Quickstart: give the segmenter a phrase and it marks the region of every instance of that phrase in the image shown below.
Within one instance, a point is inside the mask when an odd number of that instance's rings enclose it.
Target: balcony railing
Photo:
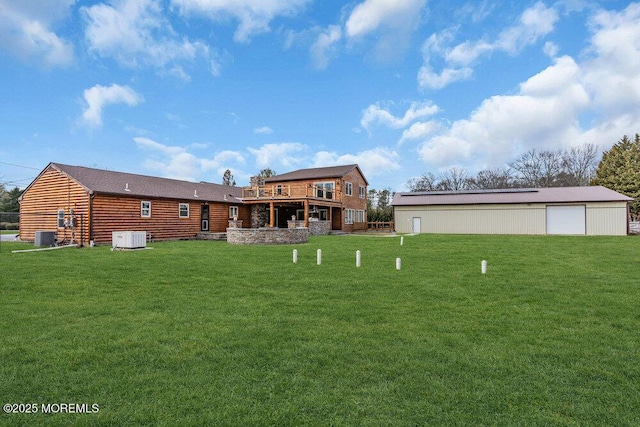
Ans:
[[[291,190],[291,186],[266,186],[264,187],[244,187],[242,190],[242,198],[248,198],[290,198],[292,197]]]
[[[290,185],[276,185],[274,186],[250,187],[243,187],[242,192],[242,197],[245,199],[283,199],[308,198],[331,201],[339,201],[335,191],[330,191],[323,187],[307,186],[303,189],[296,187],[298,191],[293,191]]]

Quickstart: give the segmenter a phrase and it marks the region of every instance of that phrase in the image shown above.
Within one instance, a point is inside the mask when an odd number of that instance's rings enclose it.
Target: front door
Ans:
[[[209,230],[209,205],[201,205],[201,231],[204,232],[208,232]]]

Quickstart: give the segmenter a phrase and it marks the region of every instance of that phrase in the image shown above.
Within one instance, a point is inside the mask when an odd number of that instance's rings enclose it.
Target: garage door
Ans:
[[[586,208],[583,204],[576,206],[546,206],[546,226],[547,234],[580,235],[586,234],[586,219],[585,212]]]

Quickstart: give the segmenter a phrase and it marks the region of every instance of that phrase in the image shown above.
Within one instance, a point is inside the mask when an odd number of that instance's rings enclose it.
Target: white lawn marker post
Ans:
[[[401,258],[396,258],[396,270],[401,270]]]
[[[360,250],[357,250],[356,253],[356,267],[360,267],[361,265],[361,254]]]
[[[401,236],[400,243],[401,246],[403,246],[404,238],[404,236]]]
[[[481,272],[483,275],[486,274],[487,270],[487,262],[486,260],[482,260],[481,263]]]
[[[317,251],[317,265],[321,265],[322,259],[322,251],[323,250],[319,249]]]
[[[293,262],[294,264],[297,263],[298,259],[298,254],[297,249],[294,249],[293,252]]]

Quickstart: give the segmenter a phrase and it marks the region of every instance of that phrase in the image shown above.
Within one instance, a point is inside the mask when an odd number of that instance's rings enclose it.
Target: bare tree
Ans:
[[[531,149],[514,160],[509,165],[512,169],[518,173],[518,185],[524,187],[547,187],[556,186],[557,177],[562,171],[562,151],[548,151],[550,150],[538,151],[535,149]]]
[[[472,188],[481,189],[494,189],[509,188],[514,186],[513,170],[507,168],[497,168],[493,169],[480,171],[473,180]]]
[[[440,179],[437,186],[438,190],[447,191],[456,191],[467,190],[471,188],[472,184],[472,180],[469,176],[467,170],[454,167],[445,172],[440,175]]]
[[[596,145],[592,144],[585,144],[579,147],[572,147],[564,152],[562,159],[564,172],[574,179],[567,185],[578,186],[587,186],[594,177],[597,165],[598,150]]]
[[[437,190],[437,186],[438,182],[436,176],[431,173],[424,173],[421,177],[412,179],[407,182],[407,186],[411,192],[432,191]]]

